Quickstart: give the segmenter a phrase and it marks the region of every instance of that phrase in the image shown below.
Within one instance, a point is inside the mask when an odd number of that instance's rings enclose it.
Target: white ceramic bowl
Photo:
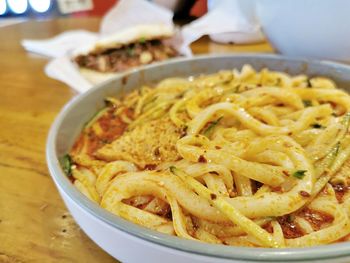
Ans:
[[[132,70],[94,88],[70,101],[59,114],[50,130],[47,143],[47,162],[52,177],[66,205],[76,221],[89,237],[112,256],[123,262],[165,262],[169,263],[176,262],[186,263],[209,262],[309,262],[350,262],[350,243],[342,243],[317,247],[298,249],[277,249],[236,247],[207,244],[183,239],[167,235],[136,225],[110,213],[89,200],[74,187],[64,173],[59,163],[59,157],[68,152],[84,124],[96,111],[104,105],[103,100],[106,96],[132,90],[144,83],[154,82],[172,76],[187,76],[215,72],[221,69],[241,68],[243,64],[248,63],[258,70],[264,67],[293,74],[304,73],[310,75],[322,75],[333,78],[339,86],[344,88],[350,84],[350,67],[339,64],[327,62],[315,62],[272,55],[265,55],[248,54],[244,55],[232,55],[195,57],[191,59],[180,59],[158,64],[150,65],[138,70]]]
[[[257,16],[260,21],[263,30],[270,42],[280,53],[288,55],[313,58],[329,59],[333,60],[350,62],[350,35],[349,31],[350,23],[350,1],[345,0],[260,0],[256,1],[257,7]]]

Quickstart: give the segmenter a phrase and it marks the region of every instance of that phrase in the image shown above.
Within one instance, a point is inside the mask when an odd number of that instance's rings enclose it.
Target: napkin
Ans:
[[[208,0],[208,6],[209,10],[207,14],[187,25],[183,27],[182,32],[184,41],[183,45],[184,49],[186,46],[204,35],[208,35],[215,41],[223,43],[234,43],[238,44],[258,42],[263,40],[264,37],[261,31],[259,23],[255,15],[255,0]]]

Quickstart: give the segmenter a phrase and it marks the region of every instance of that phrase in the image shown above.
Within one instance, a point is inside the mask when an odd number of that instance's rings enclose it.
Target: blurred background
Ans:
[[[30,19],[48,19],[63,16],[81,17],[88,16],[103,16],[112,6],[118,2],[118,0],[0,0],[0,26],[2,26],[23,21]],[[151,2],[154,2],[164,6],[174,11],[175,13],[175,18],[195,18],[201,16],[207,12],[207,0],[154,0]]]

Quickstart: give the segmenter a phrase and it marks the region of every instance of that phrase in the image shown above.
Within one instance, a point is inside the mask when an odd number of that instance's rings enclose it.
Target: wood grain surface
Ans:
[[[73,220],[60,197],[48,173],[45,157],[45,147],[47,134],[50,126],[61,107],[77,93],[62,83],[49,78],[44,73],[43,69],[48,60],[41,56],[25,52],[20,45],[20,40],[25,38],[38,39],[48,38],[67,30],[79,29],[98,30],[99,18],[88,18],[74,19],[64,18],[59,20],[41,21],[31,21],[6,27],[0,28],[0,169],[0,262],[105,262],[117,262],[90,240]],[[233,52],[272,52],[271,47],[266,43],[250,45],[221,45],[210,42],[208,38],[203,38],[191,45],[195,54]]]

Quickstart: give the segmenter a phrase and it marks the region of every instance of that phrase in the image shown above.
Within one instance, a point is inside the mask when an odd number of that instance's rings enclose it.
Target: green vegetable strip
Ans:
[[[348,130],[350,123],[350,112],[347,112],[344,116],[342,122],[342,123],[346,128],[346,130]]]
[[[220,118],[219,118],[215,121],[211,122],[209,126],[207,128],[203,133],[205,136],[210,137],[210,136],[213,132],[215,128],[219,123],[223,117],[222,115]]]
[[[304,100],[302,101],[305,107],[309,107],[312,106],[312,102],[309,100]]]
[[[145,37],[141,37],[139,40],[139,43],[144,44],[146,41]]]
[[[336,146],[335,153],[335,157],[329,169],[330,169],[329,173],[331,174],[335,174],[347,160],[349,158],[350,152],[350,137],[345,137],[341,144],[339,142]]]
[[[349,112],[345,114],[341,122],[341,123],[344,127],[344,128],[341,133],[340,133],[338,137],[341,139],[345,137],[349,129],[350,123],[350,112]]]
[[[314,196],[315,196],[321,191],[331,178],[339,169],[345,162],[350,156],[350,143],[349,138],[343,141],[345,145],[343,145],[339,142],[334,146],[332,150],[325,158],[326,159],[325,164],[328,164],[327,167],[329,170],[326,172],[323,171],[323,173],[320,177],[315,184],[313,191],[312,191],[310,200],[312,200]],[[305,206],[309,204],[309,202],[308,201],[305,205]]]
[[[298,179],[301,179],[305,176],[306,170],[297,170],[297,171],[293,173],[293,176]]]
[[[342,121],[344,128],[342,133],[340,137],[341,140],[336,143],[335,145],[327,155],[316,167],[316,178],[319,177],[315,184],[309,200],[311,200],[321,191],[331,178],[346,161],[350,156],[350,138],[346,138],[350,124],[350,113],[347,113],[344,117]],[[308,205],[310,201],[308,201],[304,206]],[[330,169],[326,172],[325,172],[327,168]]]
[[[61,166],[63,170],[67,176],[71,176],[71,172],[72,160],[69,154],[66,154],[62,157],[61,162]]]
[[[317,163],[316,168],[316,178],[319,178],[325,170],[326,168],[330,168],[333,164],[335,160],[339,153],[341,143],[344,139],[348,131],[350,124],[350,112],[343,117],[342,122],[341,122],[344,127],[343,128],[339,135],[337,136],[337,140],[338,140],[326,156],[321,161]]]

